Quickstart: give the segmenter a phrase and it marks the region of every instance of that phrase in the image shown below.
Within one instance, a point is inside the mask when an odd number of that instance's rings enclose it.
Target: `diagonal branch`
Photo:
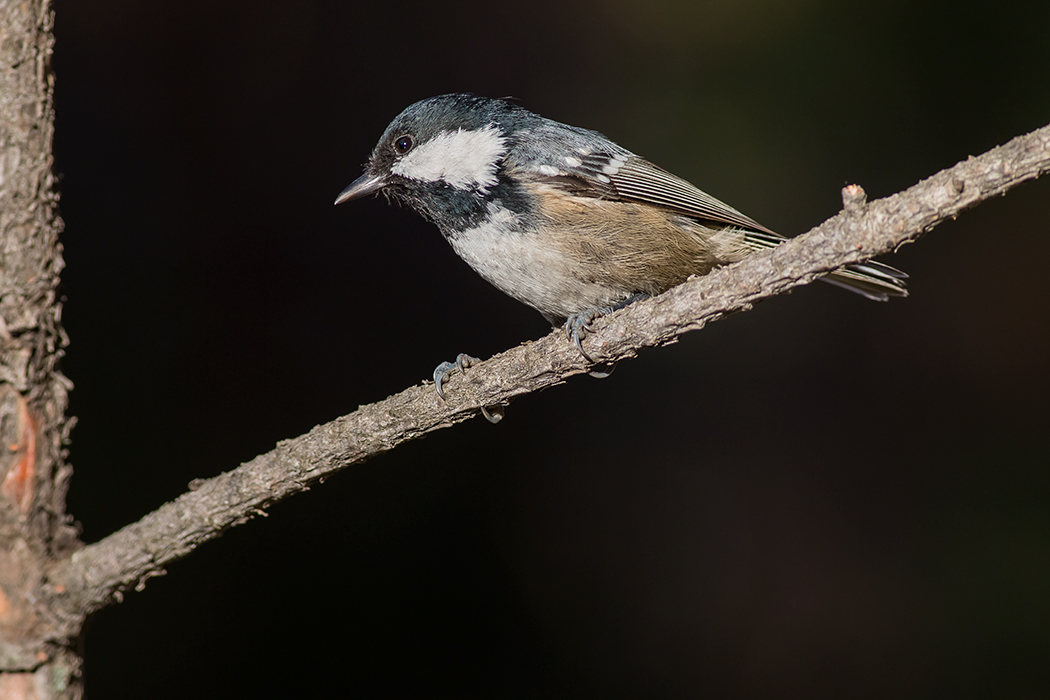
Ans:
[[[85,616],[120,598],[132,585],[139,591],[149,577],[162,574],[164,566],[271,505],[333,473],[411,440],[476,416],[482,407],[504,405],[519,396],[562,383],[569,377],[588,371],[588,366],[562,334],[557,332],[507,351],[454,376],[446,388],[448,403],[442,401],[430,385],[414,386],[290,440],[230,472],[192,484],[189,492],[101,541],[81,549],[52,569],[44,596],[49,597],[64,629],[77,631]],[[815,229],[777,247],[688,282],[656,298],[637,303],[605,318],[586,342],[587,352],[602,363],[634,357],[641,348],[671,343],[680,335],[736,311],[747,310],[757,301],[807,283],[832,270],[896,250],[944,220],[1050,170],[1050,129],[1050,125],[939,173],[901,193],[867,204],[859,186],[844,189],[845,210]]]

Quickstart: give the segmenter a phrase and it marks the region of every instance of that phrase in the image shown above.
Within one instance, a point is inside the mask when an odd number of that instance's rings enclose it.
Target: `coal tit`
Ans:
[[[339,194],[337,204],[379,191],[406,203],[435,224],[458,255],[486,280],[510,296],[538,310],[554,326],[562,325],[586,358],[582,343],[592,319],[635,300],[660,293],[690,278],[781,243],[784,238],[685,181],[592,131],[552,121],[507,101],[464,94],[448,94],[420,101],[407,108],[389,125],[373,151],[362,176]],[[830,273],[824,279],[875,300],[907,296],[901,271],[870,261]],[[438,392],[448,371],[472,359],[462,355],[455,365],[444,362],[435,373]]]

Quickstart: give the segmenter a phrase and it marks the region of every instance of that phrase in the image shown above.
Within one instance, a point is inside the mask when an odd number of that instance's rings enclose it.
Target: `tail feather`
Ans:
[[[886,301],[891,297],[907,297],[908,293],[905,281],[908,275],[900,270],[876,261],[867,262],[850,265],[830,273],[821,280],[848,290],[875,301]],[[772,248],[781,243],[786,239],[776,234],[746,231],[745,243],[754,251]]]

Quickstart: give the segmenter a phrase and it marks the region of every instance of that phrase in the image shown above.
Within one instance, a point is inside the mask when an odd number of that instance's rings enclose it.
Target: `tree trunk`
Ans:
[[[0,226],[0,435],[0,696],[6,700],[81,697],[79,652],[68,645],[55,643],[55,621],[37,595],[49,561],[65,556],[80,543],[65,513],[65,495],[71,469],[65,462],[64,445],[73,422],[66,417],[68,381],[56,367],[67,341],[60,325],[62,305],[57,297],[58,276],[63,264],[58,236],[62,221],[56,216],[52,174],[53,78],[50,71],[53,14],[49,0],[29,0],[0,6]]]

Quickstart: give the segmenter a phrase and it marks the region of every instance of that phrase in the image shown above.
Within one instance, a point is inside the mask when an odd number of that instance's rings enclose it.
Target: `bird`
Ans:
[[[335,205],[379,192],[413,209],[435,225],[457,254],[484,279],[509,296],[539,311],[554,328],[562,327],[586,360],[593,363],[582,343],[596,318],[641,299],[655,296],[689,279],[779,244],[787,239],[689,183],[594,131],[557,122],[534,113],[509,100],[459,93],[435,96],[410,105],[388,125],[364,166],[364,173],[338,195]],[[833,271],[822,279],[877,301],[907,296],[904,272],[871,260]],[[442,385],[452,370],[464,370],[477,359],[463,354],[453,363],[441,362],[434,374],[438,395],[444,398]]]

